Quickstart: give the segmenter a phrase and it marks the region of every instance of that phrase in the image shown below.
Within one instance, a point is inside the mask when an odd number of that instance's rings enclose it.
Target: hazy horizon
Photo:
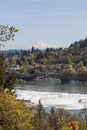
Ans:
[[[39,41],[40,42],[45,43],[49,46],[55,46],[56,48],[63,47],[63,48],[67,47],[72,43],[73,43],[82,39],[85,39],[87,34],[87,28],[86,30],[87,24],[87,1],[85,0],[84,1],[80,0],[72,0],[74,1],[68,0],[14,0],[16,1],[8,0],[9,1],[2,0],[0,4],[0,17],[1,25],[5,25],[14,26],[19,29],[19,31],[16,35],[15,37],[15,41],[9,41],[3,49],[20,49],[34,45],[35,43]]]

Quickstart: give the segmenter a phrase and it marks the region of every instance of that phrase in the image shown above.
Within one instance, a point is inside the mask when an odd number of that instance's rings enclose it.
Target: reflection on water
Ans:
[[[87,86],[79,85],[70,85],[72,84],[64,85],[54,85],[56,86],[50,85],[38,85],[35,84],[31,85],[17,85],[17,87],[16,88],[20,90],[24,90],[37,91],[50,92],[57,92],[70,93],[76,93],[83,94],[87,94]]]

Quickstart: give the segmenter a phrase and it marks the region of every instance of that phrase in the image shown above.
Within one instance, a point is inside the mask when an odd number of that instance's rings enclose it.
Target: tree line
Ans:
[[[8,68],[13,67],[17,67],[18,65],[21,70],[18,73],[20,78],[23,77],[26,81],[27,77],[32,80],[32,79],[37,77],[39,75],[44,75],[44,72],[48,74],[53,71],[54,74],[59,73],[59,77],[58,77],[61,81],[63,83],[67,83],[71,81],[71,80],[83,82],[87,82],[87,46],[87,39],[84,40],[81,40],[72,44],[67,48],[46,48],[45,50],[41,50],[37,48],[33,47],[29,50],[17,50],[5,53],[6,59],[7,65],[8,63]],[[54,66],[54,69],[52,69],[52,66]],[[33,77],[28,75],[33,75]],[[55,73],[54,72],[55,70]]]
[[[10,65],[8,62],[9,58],[8,60],[6,57],[7,56],[1,53],[0,56],[0,130],[86,130],[87,128],[87,127],[84,121],[69,113],[64,110],[54,110],[54,108],[51,108],[50,112],[48,113],[44,110],[43,106],[40,100],[37,106],[32,108],[32,106],[27,106],[25,101],[19,101],[16,99],[16,95],[14,90],[15,80],[16,77],[15,77],[13,72],[11,71],[8,75],[8,64]],[[11,39],[14,37],[14,33],[18,31],[18,30],[13,27],[5,26],[0,26],[0,41],[3,42]],[[11,65],[14,64],[13,60]],[[4,38],[4,40],[2,36],[6,36]],[[34,57],[34,55],[31,56]],[[82,67],[82,62],[81,65]],[[9,38],[8,36],[9,34]]]

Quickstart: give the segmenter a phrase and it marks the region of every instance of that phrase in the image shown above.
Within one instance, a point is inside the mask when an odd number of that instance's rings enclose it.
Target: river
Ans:
[[[72,85],[71,84],[69,85],[54,85],[56,86],[52,85],[38,85],[34,84],[36,85],[18,85],[16,88],[17,98],[19,99],[32,100],[30,101],[37,105],[39,101],[40,100],[44,107],[47,107],[52,108],[50,107],[62,108],[70,110],[70,109],[74,110],[78,110],[83,108],[86,107],[87,107],[87,86],[79,85],[74,85],[76,84]]]

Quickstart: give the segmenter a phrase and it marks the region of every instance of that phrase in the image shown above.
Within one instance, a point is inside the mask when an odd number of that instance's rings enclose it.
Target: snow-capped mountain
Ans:
[[[34,48],[42,49],[51,48],[57,48],[55,46],[42,41],[38,41],[36,42],[35,43],[35,44],[28,45],[23,48],[26,49],[31,49],[33,45]]]

